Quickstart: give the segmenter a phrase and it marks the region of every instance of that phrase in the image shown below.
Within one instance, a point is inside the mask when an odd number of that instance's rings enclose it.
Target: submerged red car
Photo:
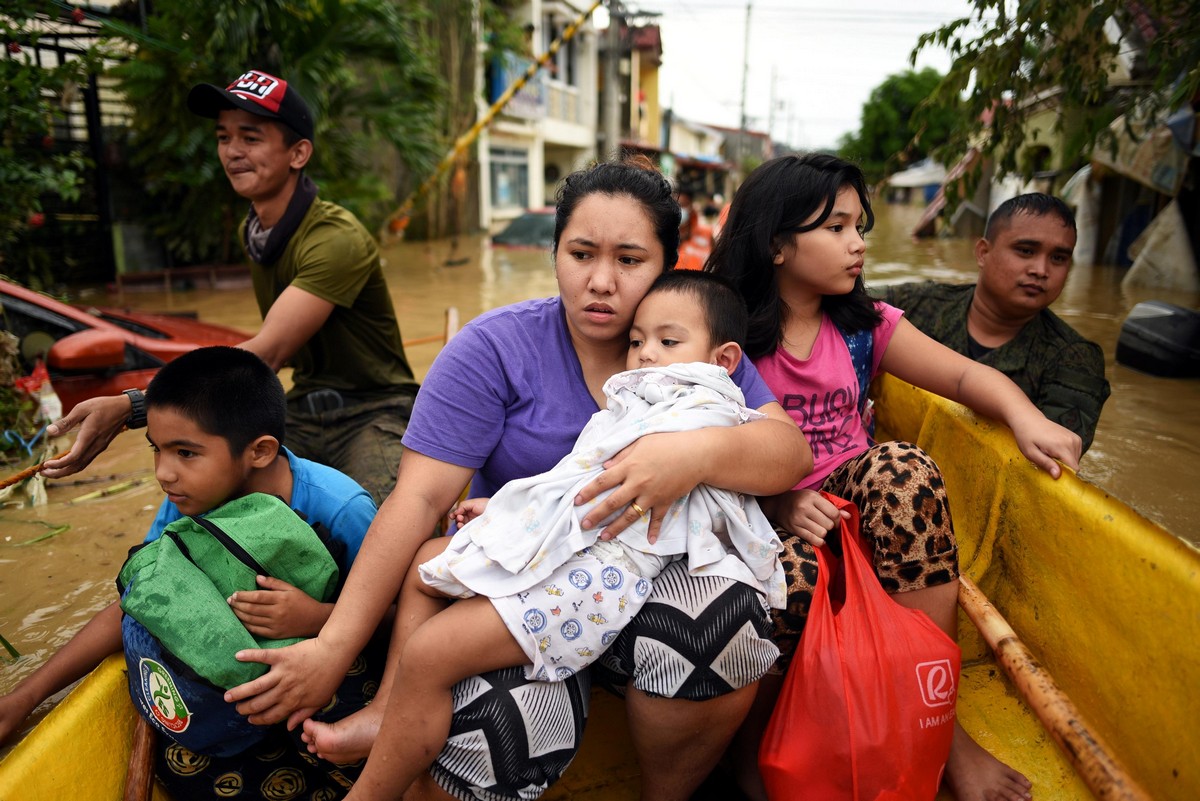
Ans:
[[[217,345],[236,345],[248,339],[250,334],[230,327],[203,322],[187,317],[102,307],[77,307],[0,279],[0,328],[17,336],[24,371],[30,374],[38,359],[45,359],[54,391],[62,402],[64,413],[86,398],[117,394],[128,388],[145,388],[160,366],[197,347]]]

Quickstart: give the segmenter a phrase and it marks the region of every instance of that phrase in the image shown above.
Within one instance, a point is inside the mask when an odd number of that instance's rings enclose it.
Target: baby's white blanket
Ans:
[[[744,406],[744,396],[721,366],[695,363],[626,371],[606,381],[607,409],[595,413],[577,440],[574,450],[548,472],[507,483],[489,502],[484,513],[457,532],[449,551],[481,550],[485,559],[472,559],[473,569],[460,562],[454,575],[468,590],[491,597],[514,594],[543,580],[569,557],[595,541],[604,524],[584,531],[579,522],[608,492],[581,507],[573,505],[576,494],[603,471],[602,465],[640,437],[652,433],[688,431],[715,426],[733,426],[764,416]],[[784,574],[778,558],[782,545],[754,498],[702,484],[671,505],[654,545],[647,540],[649,515],[617,537],[627,549],[663,556],[686,554],[690,574],[723,576],[759,587],[772,607],[782,608],[785,595]],[[441,588],[454,593],[452,585]]]

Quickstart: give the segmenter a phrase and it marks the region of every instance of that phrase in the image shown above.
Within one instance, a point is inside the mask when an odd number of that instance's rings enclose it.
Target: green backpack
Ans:
[[[257,590],[256,575],[269,575],[287,582],[319,601],[330,601],[338,586],[339,570],[325,542],[303,518],[277,497],[256,493],[233,500],[201,517],[184,517],[167,526],[161,537],[133,551],[117,577],[124,617],[122,629],[131,695],[145,718],[164,733],[194,751],[219,755],[241,749],[261,735],[261,728],[250,726],[221,696],[225,689],[253,680],[268,670],[264,664],[237,661],[233,654],[242,649],[275,648],[297,643],[302,638],[272,639],[253,636],[237,618],[226,599],[235,592]]]

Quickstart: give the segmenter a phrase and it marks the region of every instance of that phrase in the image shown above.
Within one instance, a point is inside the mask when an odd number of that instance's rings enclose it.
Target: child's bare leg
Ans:
[[[418,778],[423,775],[442,750],[449,734],[452,716],[452,688],[461,680],[484,672],[522,664],[528,660],[488,598],[475,597],[454,603],[413,632],[404,647],[388,703],[387,712],[363,771],[346,799],[397,798]]]
[[[418,572],[418,566],[444,551],[450,542],[450,537],[439,537],[423,544],[415,556],[401,588],[384,670],[375,698],[362,709],[336,722],[326,723],[310,719],[304,722],[302,738],[308,745],[308,750],[324,759],[339,764],[353,763],[368,755],[380,727],[392,689],[401,654],[410,636],[424,623],[446,608],[450,601],[422,581]]]
[[[1032,797],[1031,783],[1023,774],[999,761],[971,738],[956,720],[954,734],[946,769],[945,782],[958,801],[1022,801]],[[895,593],[891,597],[901,605],[924,612],[954,640],[957,636],[957,602],[959,583],[955,581],[948,584],[907,592]]]

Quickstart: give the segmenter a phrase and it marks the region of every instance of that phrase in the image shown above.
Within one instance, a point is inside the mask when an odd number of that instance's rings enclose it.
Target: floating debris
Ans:
[[[147,483],[148,478],[136,478],[121,482],[102,489],[86,493],[66,502],[64,504],[69,506],[81,502],[107,497],[121,493],[133,488]]]
[[[15,523],[25,523],[33,525],[40,525],[50,530],[47,532],[31,539],[17,542],[11,542],[11,537],[6,537],[4,544],[11,547],[21,547],[30,545],[45,541],[54,537],[70,529],[71,524],[55,524],[39,520],[13,521],[9,520],[4,522]]]
[[[1,634],[0,637],[0,643],[10,656],[6,660],[10,662],[15,661],[21,657],[21,654]]]

